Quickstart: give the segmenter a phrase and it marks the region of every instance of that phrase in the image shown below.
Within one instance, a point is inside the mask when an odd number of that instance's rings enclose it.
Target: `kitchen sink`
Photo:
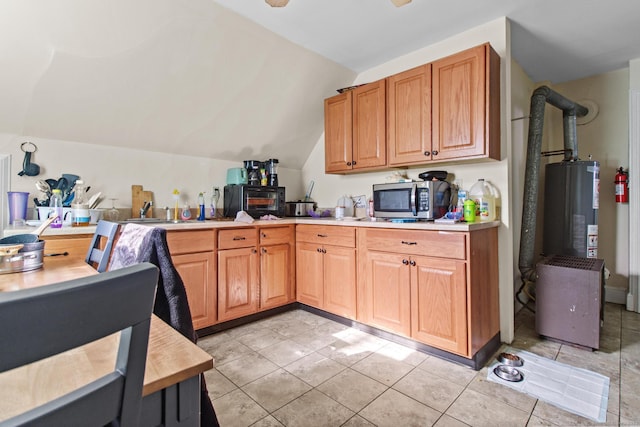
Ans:
[[[162,223],[166,224],[171,223],[182,223],[187,221],[178,220],[178,221],[162,219],[163,218],[130,218],[123,221],[127,223],[150,224],[157,224]]]

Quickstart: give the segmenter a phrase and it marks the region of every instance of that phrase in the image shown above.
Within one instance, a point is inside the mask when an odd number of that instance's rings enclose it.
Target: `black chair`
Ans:
[[[85,260],[85,262],[94,267],[99,273],[106,271],[115,236],[120,224],[101,220],[98,223],[88,251]],[[100,249],[102,237],[106,239],[104,248]]]
[[[151,264],[145,263],[115,271],[31,289],[0,293],[0,373],[70,350],[121,331],[116,363],[113,371],[98,379],[65,395],[2,422],[0,426],[38,425],[55,426],[89,425],[102,426],[113,422],[123,427],[139,425],[139,420],[151,316],[159,270]]]
[[[197,335],[194,330],[184,282],[180,276],[172,260],[166,237],[166,229],[130,223],[123,226],[117,243],[114,248],[109,264],[109,270],[111,271],[141,262],[149,262],[157,266],[160,272],[157,293],[154,308],[154,314],[194,343],[197,343]],[[201,425],[211,427],[219,426],[215,410],[209,397],[204,376],[201,373]]]

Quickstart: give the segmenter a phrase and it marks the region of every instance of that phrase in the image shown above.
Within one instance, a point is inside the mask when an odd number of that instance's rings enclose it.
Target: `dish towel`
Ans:
[[[154,314],[178,331],[192,342],[196,343],[197,336],[194,330],[191,315],[184,284],[172,261],[166,238],[166,230],[159,228],[135,224],[126,224],[123,228],[116,244],[113,250],[108,270],[113,270],[143,262],[149,262],[157,266],[160,271],[154,307]],[[208,394],[204,375],[201,375],[201,425],[215,427],[219,426],[216,414]]]

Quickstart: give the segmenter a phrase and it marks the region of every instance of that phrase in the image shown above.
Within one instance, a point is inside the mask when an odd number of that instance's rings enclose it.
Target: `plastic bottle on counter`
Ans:
[[[496,186],[492,183],[488,181],[485,182],[489,185],[489,186],[492,193],[494,199],[495,213],[495,220],[499,220],[501,215],[501,199],[500,192]]]
[[[90,222],[90,214],[89,205],[86,196],[86,188],[82,180],[77,180],[74,189],[75,194],[71,205],[72,219],[72,227],[88,226]]]
[[[205,210],[204,193],[200,192],[198,196],[199,213],[198,216],[197,220],[200,221],[204,221],[205,219]]]
[[[466,223],[474,223],[476,220],[476,206],[475,202],[471,199],[466,199],[464,202],[463,213],[463,217]]]
[[[454,183],[457,189],[457,201],[456,205],[455,212],[459,212],[461,216],[462,215],[464,210],[464,202],[466,201],[467,197],[467,192],[466,190],[462,188],[462,183],[461,181],[457,181]]]
[[[481,222],[494,221],[496,217],[496,211],[494,194],[489,184],[483,179],[479,179],[470,189],[468,197],[474,201],[476,205],[476,219]]]
[[[50,215],[56,215],[57,217],[50,225],[51,228],[61,228],[63,224],[63,206],[62,193],[60,189],[53,189],[52,192],[49,203],[50,211]]]

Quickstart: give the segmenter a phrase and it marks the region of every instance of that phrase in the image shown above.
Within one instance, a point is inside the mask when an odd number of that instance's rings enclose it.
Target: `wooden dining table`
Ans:
[[[213,367],[213,358],[207,353],[156,316],[152,315],[143,389],[141,426],[200,426],[200,374]],[[4,420],[56,398],[113,370],[119,338],[118,333],[70,351],[0,374],[0,421]],[[92,267],[80,260],[66,262],[45,257],[43,268],[20,273],[0,274],[0,292],[8,292],[45,285],[92,275],[97,273]]]

